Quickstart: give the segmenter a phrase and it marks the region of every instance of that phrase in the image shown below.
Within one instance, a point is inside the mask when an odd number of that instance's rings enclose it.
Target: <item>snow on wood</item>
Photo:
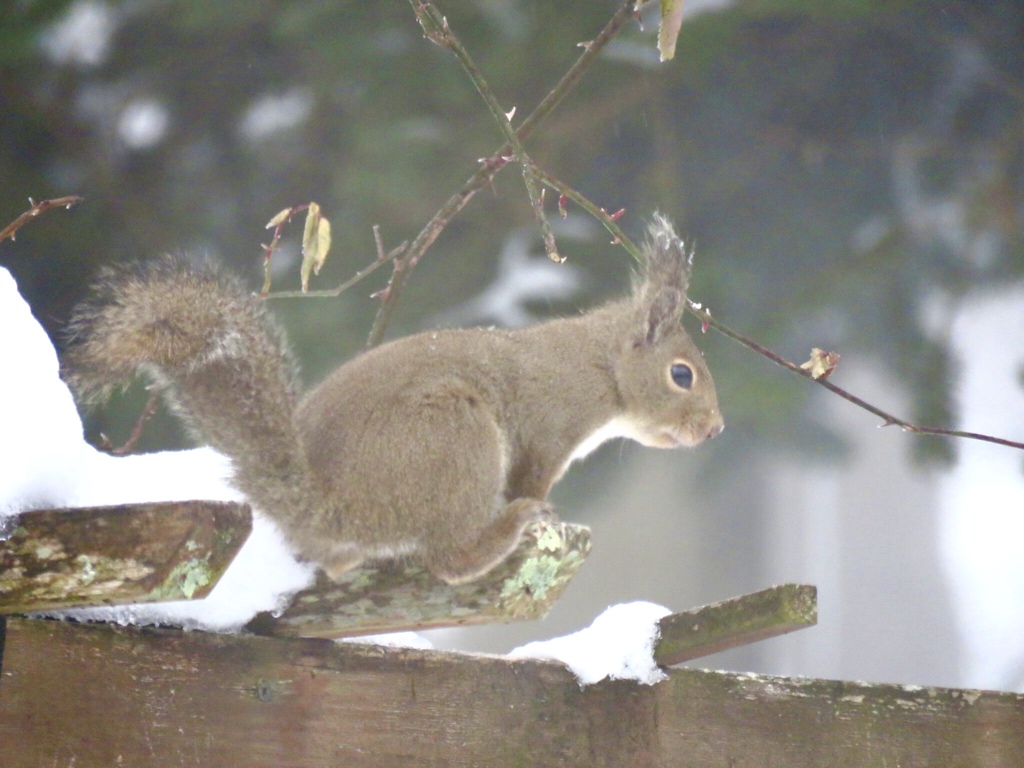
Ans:
[[[513,650],[507,655],[511,658],[549,659],[561,661],[574,673],[581,685],[590,685],[605,679],[633,680],[645,684],[653,684],[666,679],[665,673],[654,662],[653,651],[658,638],[658,621],[672,613],[666,608],[643,600],[610,606],[588,627],[565,636],[529,643]]]

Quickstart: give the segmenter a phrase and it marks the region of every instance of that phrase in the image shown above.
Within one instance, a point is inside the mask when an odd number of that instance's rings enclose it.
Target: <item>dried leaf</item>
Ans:
[[[683,0],[661,0],[661,18],[659,29],[658,47],[660,54],[660,60],[664,62],[673,59],[675,52],[676,44],[683,18]]]
[[[329,220],[325,217],[321,216],[320,223],[318,230],[318,243],[316,263],[314,265],[314,274],[319,274],[320,269],[325,261],[331,245],[331,226]]]
[[[300,270],[302,292],[307,291],[309,278],[311,273],[318,273],[326,258],[330,245],[330,222],[320,214],[320,207],[316,202],[311,202],[308,209],[304,229],[302,245],[302,262]]]
[[[307,215],[304,227],[303,245],[304,251],[314,239],[321,215],[319,204],[310,201],[307,211]]]
[[[826,352],[819,348],[812,348],[810,359],[801,365],[801,369],[808,371],[813,379],[827,378],[833,372],[839,361],[840,355],[835,352]]]
[[[281,211],[272,218],[268,223],[265,228],[268,229],[276,227],[286,222],[292,214],[292,208],[286,208]]]

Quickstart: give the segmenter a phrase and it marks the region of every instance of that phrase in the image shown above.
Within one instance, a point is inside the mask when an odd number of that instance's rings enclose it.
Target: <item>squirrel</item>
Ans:
[[[234,486],[279,526],[300,557],[315,561],[333,579],[364,562],[411,557],[449,585],[474,581],[508,558],[530,523],[553,516],[547,493],[571,464],[611,438],[627,437],[651,447],[694,446],[724,429],[713,381],[702,355],[682,326],[692,259],[666,219],[655,214],[630,295],[573,317],[552,320],[520,330],[456,329],[421,332],[371,349],[343,364],[305,396],[299,396],[296,371],[283,336],[256,295],[218,269],[172,256],[121,272],[109,271],[69,323],[69,344],[62,365],[65,380],[83,403],[99,401],[143,371],[163,389],[172,407],[200,437],[232,460]]]

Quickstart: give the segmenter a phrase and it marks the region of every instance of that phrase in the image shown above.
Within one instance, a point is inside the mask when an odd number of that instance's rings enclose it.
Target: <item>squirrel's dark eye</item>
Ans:
[[[670,369],[670,375],[674,383],[682,389],[691,389],[694,377],[692,369],[687,365],[683,363],[674,363]]]

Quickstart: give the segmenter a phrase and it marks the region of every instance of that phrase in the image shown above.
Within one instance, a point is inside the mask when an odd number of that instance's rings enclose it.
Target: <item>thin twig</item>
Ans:
[[[380,233],[380,226],[375,224],[372,228],[378,261],[383,261],[389,258],[388,253],[385,251],[382,237]],[[407,243],[403,243],[401,247],[403,251]]]
[[[0,231],[0,243],[7,239],[15,241],[17,232],[26,224],[33,219],[51,208],[59,207],[70,208],[77,203],[82,202],[84,198],[75,195],[36,202],[29,197],[30,209],[20,215]]]
[[[881,418],[883,422],[879,427],[898,426],[907,432],[979,440],[1017,449],[1024,450],[1024,443],[979,433],[932,427],[923,427],[912,423],[893,415],[834,384],[824,377],[814,378],[808,370],[802,368],[732,329],[715,319],[704,309],[695,307],[691,304],[688,308],[700,321],[775,363],[827,389],[857,406]]]
[[[292,218],[298,213],[309,209],[310,203],[293,206],[277,215],[271,223],[275,227],[270,244],[262,244],[264,252],[264,283],[261,289],[260,298],[269,298],[272,279],[271,268],[271,259],[279,244],[284,226],[291,222]]]
[[[479,190],[487,186],[495,174],[507,164],[511,148],[507,141],[488,157],[482,160],[479,168],[462,187],[445,202],[413,240],[406,254],[400,261],[408,265],[400,275],[393,274],[388,289],[387,300],[379,308],[367,341],[367,347],[377,346],[383,338],[404,284],[423,256],[453,217],[458,214]],[[519,140],[524,141],[578,83],[600,53],[646,3],[638,0],[626,0],[601,31],[593,40],[583,44],[583,53],[515,132]]]
[[[101,440],[100,448],[114,455],[120,456],[125,455],[132,451],[144,432],[145,425],[156,412],[160,395],[160,388],[152,387],[145,407],[138,418],[128,439],[122,446],[115,447],[106,435],[100,434]]]
[[[376,315],[367,344],[367,349],[378,343],[374,341],[375,333],[379,328],[381,335],[393,314],[399,298],[401,289],[415,265],[412,259],[406,258],[393,261],[393,269],[387,285],[379,291],[373,294],[373,298],[381,299],[381,304]]]
[[[374,231],[378,247],[378,255],[376,260],[357,272],[351,277],[333,289],[311,290],[304,292],[300,290],[277,291],[261,295],[263,299],[319,297],[335,297],[351,287],[388,262],[396,260],[407,249],[408,241],[404,242],[389,252],[383,253],[377,226],[375,224]]]
[[[641,10],[651,0],[627,0],[612,17],[602,30],[593,40],[579,43],[583,53],[548,94],[525,120],[516,131],[520,141],[525,141],[539,123],[548,116],[551,112],[575,86],[597,57],[629,21],[638,18]],[[492,160],[507,155],[510,147],[507,143],[490,156]]]
[[[621,245],[638,263],[642,262],[641,253],[634,243],[627,238],[617,224],[617,219],[621,216],[622,210],[610,215],[604,208],[596,205],[580,193],[557,178],[534,166],[534,172],[543,183],[559,192],[563,196],[572,200],[603,224],[614,237],[613,243]]]
[[[909,432],[978,440],[1024,450],[1024,443],[978,433],[930,427],[922,427],[895,416],[867,402],[820,376],[815,378],[809,370],[791,362],[754,341],[740,334],[711,316],[710,312],[690,302],[688,310],[699,319],[703,325],[709,326],[775,363],[824,387],[857,406],[883,419],[882,427],[897,425]],[[537,169],[538,177],[546,184],[577,203],[607,228],[615,238],[635,259],[640,260],[640,252],[635,245],[622,231],[615,222],[616,215],[608,213],[562,181]]]

